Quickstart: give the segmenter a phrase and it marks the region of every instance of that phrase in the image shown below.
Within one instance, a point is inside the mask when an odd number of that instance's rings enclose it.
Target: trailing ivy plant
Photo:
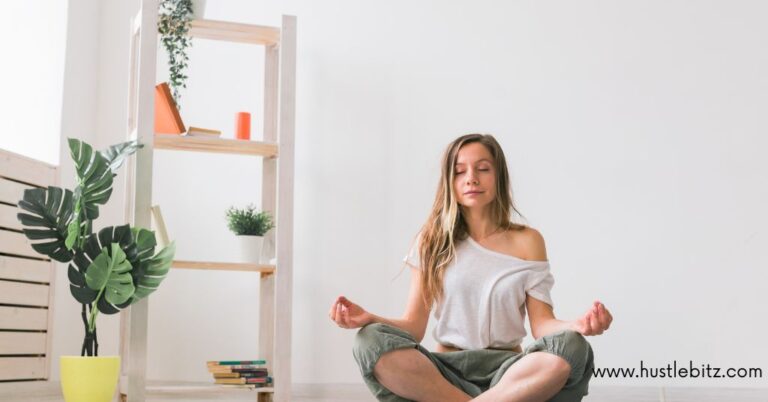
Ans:
[[[93,232],[93,222],[99,215],[99,206],[107,203],[112,192],[113,178],[126,157],[136,152],[141,146],[135,140],[115,145],[102,152],[96,151],[87,143],[69,138],[68,143],[77,174],[77,185],[74,191],[51,186],[26,190],[17,206],[24,211],[16,215],[23,226],[23,232],[32,242],[33,250],[56,261],[67,263],[71,294],[82,305],[81,316],[85,330],[81,356],[98,356],[96,318],[99,313],[114,314],[154,292],[167,275],[175,252],[175,246],[173,242],[155,254],[156,239],[153,231],[128,225],[105,227],[97,233]]]
[[[172,94],[178,108],[180,109],[180,88],[186,88],[187,75],[185,73],[188,63],[187,48],[193,44],[188,34],[190,23],[192,19],[192,0],[161,0],[159,5],[158,28],[162,43],[168,55],[169,69],[169,85],[172,90]]]

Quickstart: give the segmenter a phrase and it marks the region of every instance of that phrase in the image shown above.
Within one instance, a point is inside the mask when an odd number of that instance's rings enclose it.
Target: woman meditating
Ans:
[[[492,135],[470,134],[458,138],[449,144],[443,156],[441,177],[432,210],[404,261],[411,267],[411,286],[405,313],[400,319],[376,316],[341,295],[333,304],[328,315],[341,328],[362,328],[357,334],[353,352],[367,386],[379,401],[451,402],[456,401],[580,401],[587,393],[593,367],[593,351],[583,335],[599,335],[609,328],[613,317],[598,300],[581,318],[571,321],[555,319],[550,292],[554,283],[541,234],[533,228],[512,222],[512,211],[520,215],[513,203],[506,161],[501,147]],[[434,353],[420,346],[433,306],[436,323],[433,334],[439,345]],[[526,310],[535,342],[523,349],[520,344],[526,333],[524,326]]]

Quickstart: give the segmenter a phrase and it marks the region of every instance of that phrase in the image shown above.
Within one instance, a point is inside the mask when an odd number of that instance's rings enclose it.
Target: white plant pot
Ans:
[[[192,8],[193,14],[192,18],[195,19],[204,19],[204,16],[206,4],[206,0],[192,0]]]
[[[264,240],[264,236],[239,235],[237,237],[240,243],[240,261],[248,263],[260,263]]]

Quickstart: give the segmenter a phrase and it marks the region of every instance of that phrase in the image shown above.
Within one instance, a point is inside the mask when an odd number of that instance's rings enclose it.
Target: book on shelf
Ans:
[[[261,365],[236,365],[218,366],[212,365],[214,366],[208,366],[208,371],[212,373],[218,372],[219,373],[223,373],[240,372],[247,371],[262,370],[267,369]]]
[[[228,373],[230,372],[212,373],[214,378],[242,378],[261,377],[265,377],[268,375],[268,371],[266,369],[262,370],[255,371],[237,372]]]
[[[260,360],[233,360],[211,361],[207,361],[207,366],[220,365],[222,366],[227,365],[265,365],[267,361],[262,359]]]
[[[211,138],[218,138],[222,135],[220,130],[216,130],[194,127],[190,126],[186,132],[186,136],[204,137]]]
[[[260,378],[236,378],[216,379],[214,384],[271,384],[271,377],[262,377]]]
[[[154,131],[158,134],[181,134],[186,131],[176,104],[173,98],[169,87],[167,83],[160,83],[155,88],[155,122]]]

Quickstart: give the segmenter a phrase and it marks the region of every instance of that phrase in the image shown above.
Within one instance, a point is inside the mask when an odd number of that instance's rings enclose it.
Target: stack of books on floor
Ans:
[[[245,361],[208,361],[207,364],[208,371],[213,374],[215,384],[229,387],[248,388],[259,388],[272,386],[272,379],[269,375],[265,360],[247,360]]]

